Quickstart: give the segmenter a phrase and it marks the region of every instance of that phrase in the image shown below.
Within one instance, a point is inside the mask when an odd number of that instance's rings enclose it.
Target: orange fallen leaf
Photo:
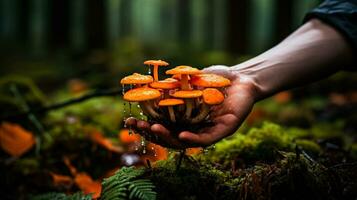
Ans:
[[[292,97],[292,96],[291,92],[287,91],[284,91],[279,93],[275,95],[273,96],[275,97],[273,97],[276,102],[281,103],[286,103],[290,101]]]
[[[74,180],[77,186],[82,190],[84,194],[92,194],[92,198],[94,198],[95,199],[100,197],[102,187],[100,182],[96,181],[93,180],[88,174],[83,172],[76,175]]]
[[[17,124],[5,122],[1,124],[0,129],[0,147],[6,152],[12,156],[18,157],[22,155],[28,151],[34,146],[35,142],[35,138],[32,133],[24,129],[24,128]]]
[[[114,145],[112,141],[109,139],[104,137],[102,133],[98,131],[94,131],[90,133],[90,137],[92,141],[108,150],[114,152],[118,153],[122,153],[124,151],[119,147]]]
[[[197,148],[187,148],[186,150],[186,154],[189,155],[194,155],[199,154],[203,152],[203,148],[199,147],[195,147]]]
[[[259,108],[254,108],[245,120],[248,125],[252,125],[256,122],[261,120],[268,115],[267,114],[264,110],[263,110]]]
[[[168,158],[168,150],[165,148],[159,145],[152,143],[148,143],[146,147],[147,151],[147,153],[141,156],[141,158],[145,163],[147,159],[153,162],[160,160],[164,160]]]
[[[67,186],[72,184],[73,182],[73,181],[72,177],[64,175],[57,174],[52,172],[50,172],[51,178],[52,176],[53,183],[55,186],[59,186],[63,185]]]
[[[68,85],[69,89],[72,94],[81,94],[81,93],[86,91],[87,89],[88,91],[88,87],[87,83],[80,79],[71,79],[68,83]]]
[[[119,135],[118,136],[120,141],[126,144],[137,142],[139,142],[141,139],[140,135],[133,133],[129,134],[129,130],[127,129],[122,129],[119,133]]]

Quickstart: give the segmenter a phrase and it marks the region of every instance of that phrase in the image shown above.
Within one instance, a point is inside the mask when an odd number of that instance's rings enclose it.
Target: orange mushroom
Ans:
[[[193,75],[191,78],[191,84],[197,86],[206,88],[210,88],[225,87],[230,85],[231,83],[232,82],[228,79],[218,75],[214,74],[196,74],[198,75]]]
[[[209,105],[217,105],[223,102],[224,100],[224,96],[222,92],[221,93],[218,89],[212,88],[207,88],[203,90],[202,94],[203,98],[203,102],[201,106],[200,113],[189,121],[193,124],[198,123],[205,119],[209,113],[210,109],[209,110]]]
[[[178,80],[171,78],[167,78],[167,79],[159,81],[153,82],[149,85],[153,88],[160,89],[172,89],[179,88],[180,86],[180,82]]]
[[[174,75],[179,74],[181,75],[181,89],[184,90],[190,90],[192,89],[188,81],[190,77],[190,75],[200,74],[201,72],[199,69],[188,66],[187,66],[181,65],[183,66],[178,66],[172,69],[166,71],[166,74]]]
[[[170,118],[172,122],[176,122],[175,115],[174,111],[173,106],[177,105],[181,105],[185,103],[184,102],[182,99],[178,99],[170,98],[168,99],[164,99],[160,101],[158,105],[164,107],[162,106],[167,106],[168,108]]]
[[[193,107],[193,103],[192,99],[194,98],[198,98],[198,97],[202,96],[202,91],[198,90],[193,90],[189,91],[181,90],[182,91],[177,91],[174,93],[170,95],[177,98],[184,98],[186,102],[186,109],[184,117],[185,119],[189,119],[191,115]]]
[[[148,60],[144,62],[145,65],[149,65],[149,68],[151,64],[154,68],[154,73],[153,71],[154,76],[154,80],[157,81],[159,80],[158,73],[158,67],[161,66],[167,66],[170,64],[166,62],[161,60]]]
[[[123,84],[140,84],[138,85],[144,84],[148,84],[152,82],[153,82],[153,80],[152,76],[148,75],[143,75],[138,73],[134,73],[131,75],[127,76],[122,79],[121,79],[120,83]]]
[[[148,114],[152,117],[155,118],[159,118],[160,116],[153,108],[153,107],[150,101],[151,100],[159,98],[161,95],[160,91],[152,88],[144,87],[140,87],[142,88],[138,88],[132,89],[125,93],[123,99],[130,102],[139,102],[141,107],[144,112]]]

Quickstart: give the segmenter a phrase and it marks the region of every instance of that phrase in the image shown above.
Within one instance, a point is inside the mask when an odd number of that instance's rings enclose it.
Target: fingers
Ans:
[[[179,135],[179,139],[184,142],[188,143],[195,146],[207,146],[212,144],[233,133],[240,124],[237,122],[239,121],[237,117],[236,116],[231,114],[228,114],[223,116],[216,119],[215,120],[215,126],[204,129],[201,132],[197,133],[193,133],[189,131],[185,131],[180,133]]]
[[[160,124],[155,124],[151,126],[151,132],[156,135],[169,146],[176,148],[182,148],[184,147],[182,143],[174,137],[172,135],[170,132],[170,131]]]

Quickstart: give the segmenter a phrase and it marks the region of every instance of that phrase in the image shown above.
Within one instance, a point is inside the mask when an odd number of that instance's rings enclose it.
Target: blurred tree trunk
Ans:
[[[190,42],[191,23],[192,24],[191,20],[191,15],[190,11],[189,0],[179,0],[178,4],[179,12],[178,28],[179,42],[182,44],[186,44]]]
[[[162,23],[161,30],[161,34],[163,34],[163,38],[171,44],[177,42],[178,32],[179,14],[179,0],[162,0],[161,15]]]
[[[87,39],[86,34],[86,20],[87,12],[86,14],[87,8],[87,1],[85,0],[70,0],[70,15],[69,19],[70,23],[69,27],[70,35],[70,44],[71,48],[75,53],[79,53],[83,52],[86,48]]]
[[[274,32],[276,27],[274,19],[276,4],[276,0],[251,0],[249,8],[250,14],[250,21],[248,22],[249,26],[248,31],[249,31],[248,35],[249,47],[249,53],[255,54],[260,53],[268,48],[272,45],[275,32]]]
[[[145,44],[156,45],[160,41],[161,37],[160,26],[161,25],[160,12],[161,7],[160,5],[161,1],[159,0],[141,1],[143,0],[134,0],[133,2],[134,4],[132,8],[133,10],[133,28],[134,34],[139,40]]]
[[[106,20],[107,38],[108,46],[111,47],[119,40],[120,36],[120,28],[121,30],[120,21],[120,9],[122,2],[121,0],[107,0],[105,1],[106,15]]]
[[[228,10],[227,5],[228,4],[227,0],[214,0],[213,3],[213,31],[211,26],[210,28],[213,33],[213,48],[217,50],[224,50],[226,49],[227,35],[227,8]]]
[[[206,41],[207,35],[209,33],[206,32],[207,28],[206,27],[208,16],[208,6],[209,2],[206,1],[208,0],[191,0],[190,3],[191,21],[191,41],[194,47],[199,49],[203,49],[203,48],[208,45],[206,44],[207,40]]]
[[[46,51],[48,38],[48,15],[47,11],[48,5],[48,1],[44,0],[30,0],[30,6],[29,27],[29,39],[31,50],[31,51],[35,56],[39,56],[43,55]]]
[[[0,35],[2,40],[8,42],[10,42],[16,40],[18,28],[17,26],[18,24],[18,15],[19,15],[17,7],[18,7],[18,1],[16,0],[1,0],[0,3]]]
[[[231,53],[240,54],[248,52],[247,51],[248,37],[247,24],[250,14],[250,12],[248,12],[248,8],[249,2],[248,0],[228,0],[229,5],[227,8],[228,16],[229,16],[226,23],[227,23],[228,27],[227,26],[228,34],[227,45]]]

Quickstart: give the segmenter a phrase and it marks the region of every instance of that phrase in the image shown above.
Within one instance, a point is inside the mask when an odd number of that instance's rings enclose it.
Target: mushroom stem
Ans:
[[[171,121],[174,122],[176,122],[174,110],[172,106],[168,106],[168,109]]]
[[[140,107],[143,112],[146,116],[149,116],[150,115],[147,109],[144,104],[144,102],[139,102]]]
[[[158,81],[158,65],[154,65],[153,69],[154,81]]]
[[[186,74],[182,74],[181,77],[181,89],[184,90],[191,90],[190,86],[188,82],[188,76],[190,76]]]
[[[208,105],[205,103],[203,103],[201,107],[200,112],[197,116],[191,119],[190,122],[193,124],[198,123],[202,121],[206,118],[209,113],[210,110]]]
[[[193,100],[191,99],[186,99],[186,111],[184,117],[185,119],[189,119],[191,116],[192,111],[193,107]]]
[[[146,101],[142,102],[142,104],[143,111],[146,110],[146,111],[151,117],[156,118],[160,118],[160,114],[157,113],[153,108],[148,101]]]

